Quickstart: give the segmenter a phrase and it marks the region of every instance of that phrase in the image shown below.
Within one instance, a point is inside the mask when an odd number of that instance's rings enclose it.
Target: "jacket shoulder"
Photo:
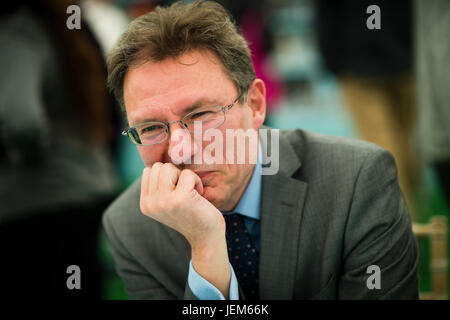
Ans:
[[[103,219],[108,219],[111,221],[119,223],[129,219],[128,215],[126,214],[131,212],[136,213],[140,213],[139,204],[140,192],[141,178],[139,178],[131,184],[124,192],[111,203],[105,211]]]
[[[296,152],[300,160],[312,154],[316,155],[320,152],[324,158],[331,155],[352,156],[357,156],[364,157],[371,153],[375,152],[386,151],[378,145],[362,140],[354,138],[326,135],[316,133],[301,129],[293,130],[280,131],[280,138],[286,139]]]
[[[136,237],[132,237],[129,235],[148,234],[148,230],[157,222],[147,217],[141,213],[139,205],[140,203],[140,196],[141,178],[139,178],[134,182],[110,204],[103,214],[102,220],[103,226],[108,236],[113,235],[124,241],[125,246],[130,241],[135,241]]]
[[[305,130],[297,129],[299,130],[280,131],[280,139],[285,139],[292,148],[301,163],[302,175],[309,176],[317,174],[326,175],[332,175],[342,173],[356,172],[360,170],[362,166],[366,161],[371,162],[377,159],[386,160],[386,165],[395,167],[395,163],[390,152],[373,143],[354,138],[342,137],[318,134]]]

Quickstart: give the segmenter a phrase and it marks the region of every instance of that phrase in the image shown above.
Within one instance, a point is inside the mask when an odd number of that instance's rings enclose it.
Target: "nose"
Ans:
[[[194,162],[192,160],[196,154],[200,151],[201,142],[196,142],[192,134],[185,128],[180,120],[169,123],[170,133],[169,139],[168,154],[172,162],[176,165],[183,164],[191,164]],[[174,126],[172,125],[179,122],[179,126]]]

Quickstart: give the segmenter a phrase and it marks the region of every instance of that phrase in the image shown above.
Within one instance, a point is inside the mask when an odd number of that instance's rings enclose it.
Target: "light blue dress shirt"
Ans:
[[[244,216],[244,222],[258,253],[259,251],[260,227],[260,206],[261,200],[262,172],[262,162],[261,158],[262,150],[261,143],[259,143],[258,155],[256,164],[250,181],[243,195],[239,201],[235,209],[231,212],[221,212],[225,215],[234,213],[238,213]],[[196,297],[201,300],[225,300],[223,294],[212,284],[197,273],[194,268],[190,260],[188,279],[188,284],[191,290]],[[231,263],[230,262],[231,274],[231,278],[229,296],[229,300],[239,300],[238,282]]]

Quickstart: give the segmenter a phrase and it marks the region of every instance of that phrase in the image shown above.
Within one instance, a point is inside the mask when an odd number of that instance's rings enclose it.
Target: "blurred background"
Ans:
[[[0,90],[0,245],[14,260],[0,262],[0,276],[20,293],[29,282],[5,276],[13,271],[25,275],[32,261],[39,261],[42,270],[54,283],[52,290],[64,290],[57,284],[67,277],[66,270],[50,272],[55,265],[77,264],[93,277],[87,280],[89,290],[78,290],[83,294],[65,293],[69,296],[83,298],[128,299],[121,281],[116,274],[105,236],[100,227],[101,214],[107,205],[142,173],[143,165],[133,144],[119,134],[126,122],[105,87],[105,56],[131,20],[154,9],[158,5],[168,5],[175,1],[122,0],[50,1],[17,1],[2,9],[0,20],[1,65]],[[266,125],[282,129],[301,128],[319,133],[363,139],[377,144],[391,151],[396,160],[400,185],[407,201],[420,248],[419,287],[423,299],[448,299],[448,220],[450,204],[450,40],[450,2],[446,0],[403,0],[391,1],[371,0],[266,0],[230,1],[218,1],[228,9],[250,45],[257,76],[266,82],[268,109]],[[80,4],[83,22],[81,30],[69,30],[65,27],[68,14],[65,9],[71,4]],[[375,20],[374,11],[366,11],[370,5],[378,5],[380,29],[369,29],[368,22]]]

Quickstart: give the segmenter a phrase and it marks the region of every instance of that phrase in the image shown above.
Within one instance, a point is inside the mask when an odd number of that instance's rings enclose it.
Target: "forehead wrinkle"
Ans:
[[[228,103],[227,98],[221,84],[230,81],[221,64],[214,60],[214,56],[206,55],[198,51],[205,59],[206,65],[202,63],[203,72],[199,73],[196,69],[200,62],[198,55],[189,57],[175,61],[164,61],[160,63],[154,63],[150,61],[148,65],[144,64],[132,70],[127,75],[127,80],[135,80],[127,83],[132,86],[129,88],[131,102],[128,115],[128,121],[135,123],[139,118],[162,117],[154,120],[161,120],[170,117],[170,120],[177,120],[189,106],[201,100],[205,103],[219,104]],[[162,81],[150,81],[151,86],[148,86],[146,79],[154,73],[153,67],[164,76]],[[196,62],[192,64],[181,64],[180,61],[185,62]],[[128,77],[131,73],[135,75],[131,79]],[[187,72],[180,72],[180,67]],[[211,77],[211,71],[216,75]],[[210,92],[216,92],[214,97]],[[187,70],[194,70],[192,73]]]
[[[177,120],[182,117],[196,109],[202,107],[210,106],[220,104],[220,99],[210,97],[205,94],[201,94],[196,97],[185,97],[181,98],[181,101],[176,103],[176,105],[170,105],[161,103],[161,106],[153,105],[152,106],[150,102],[147,107],[143,106],[134,111],[130,113],[130,117],[133,121],[131,125],[144,122],[154,121],[163,122],[167,122],[168,120],[167,114],[170,113],[174,116],[173,118]],[[159,110],[156,112],[151,112],[153,110]],[[153,113],[153,115],[149,114]]]
[[[129,121],[138,123],[143,121],[138,121],[146,118],[150,118],[149,114],[152,110],[156,117],[162,114],[166,114],[166,116],[169,111],[175,115],[172,110],[166,102],[165,104],[166,97],[175,91],[186,86],[187,85],[177,88],[173,88],[168,91],[163,91],[162,89],[159,93],[158,91],[150,97],[140,100],[138,105],[133,107],[135,110],[129,113]],[[145,96],[149,93],[144,93]],[[153,111],[157,109],[157,112]]]

